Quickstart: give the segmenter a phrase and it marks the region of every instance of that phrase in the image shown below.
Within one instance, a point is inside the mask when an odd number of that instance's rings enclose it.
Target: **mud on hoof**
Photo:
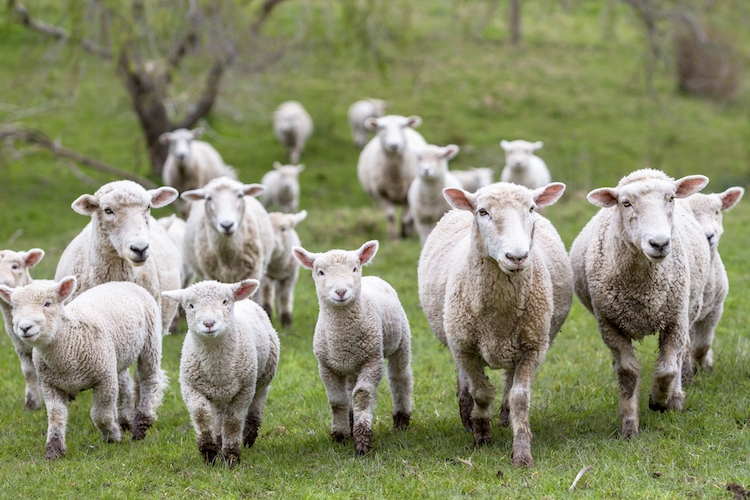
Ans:
[[[371,451],[373,434],[372,429],[364,424],[357,424],[354,428],[353,436],[356,454],[359,455],[364,455]]]
[[[32,412],[41,409],[42,405],[42,401],[39,397],[35,397],[27,394],[25,401],[24,410]]]
[[[512,465],[515,467],[520,467],[525,466],[530,467],[534,467],[534,462],[531,454],[529,450],[526,450],[522,452],[513,452],[512,457]]]
[[[140,440],[145,438],[147,430],[153,425],[155,419],[146,415],[142,413],[137,413],[135,418],[134,423],[132,430],[132,440]]]
[[[621,430],[621,437],[626,440],[634,437],[638,436],[639,432],[637,423],[631,420],[623,420]]]
[[[477,419],[472,419],[475,446],[490,445],[492,442],[491,419],[487,418],[479,418]]]
[[[256,439],[257,439],[261,422],[257,419],[248,415],[245,424],[243,432],[243,445],[249,448],[253,446]]]
[[[223,460],[227,467],[231,468],[240,463],[240,448],[231,448],[230,449],[222,450],[222,456]]]
[[[343,432],[338,431],[334,432],[331,432],[331,436],[334,442],[341,443],[345,442],[345,441],[351,436]]]
[[[473,432],[473,424],[471,415],[474,405],[474,401],[467,388],[465,389],[459,393],[459,411],[462,423],[468,432]]]
[[[199,450],[205,462],[210,465],[213,465],[218,457],[221,456],[221,450],[219,446],[212,442],[206,442],[198,445]]]
[[[55,460],[61,458],[65,456],[66,451],[61,439],[57,436],[53,436],[46,444],[46,449],[45,460]]]
[[[292,317],[291,313],[285,312],[281,314],[280,318],[281,324],[284,329],[289,329],[292,325]]]
[[[497,425],[500,427],[506,427],[510,426],[510,413],[509,408],[505,407],[502,407],[499,416]]]
[[[397,430],[405,430],[409,426],[410,420],[411,415],[403,412],[399,412],[393,415],[393,428]]]

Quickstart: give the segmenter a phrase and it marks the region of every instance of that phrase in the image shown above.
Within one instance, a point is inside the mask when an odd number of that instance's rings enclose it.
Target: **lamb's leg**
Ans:
[[[691,336],[691,340],[693,368],[696,372],[699,366],[709,373],[713,368],[713,361],[712,344],[714,339],[715,329],[721,318],[723,311],[723,304],[719,304],[702,320],[694,324]]]
[[[510,425],[510,416],[509,397],[510,391],[513,385],[514,376],[514,372],[505,369],[504,376],[504,391],[498,423],[499,426],[506,426]]]
[[[536,370],[544,359],[545,351],[527,351],[517,366],[512,381],[512,386],[508,394],[509,413],[513,432],[513,443],[512,462],[515,467],[524,465],[533,467],[534,463],[530,448],[532,436],[529,420],[531,396],[531,383]]]
[[[68,413],[67,405],[68,397],[67,393],[54,388],[41,382],[41,388],[44,396],[44,400],[48,417],[48,428],[47,435],[45,460],[53,460],[63,457],[66,452],[65,438]]]
[[[269,388],[269,385],[256,387],[255,394],[251,403],[245,420],[243,436],[243,444],[248,447],[252,447],[257,437],[262,421],[262,417]]]
[[[456,363],[459,368],[459,374],[464,371],[469,383],[469,391],[475,402],[471,414],[471,422],[474,436],[475,445],[491,444],[492,440],[491,418],[492,414],[492,404],[495,394],[495,389],[484,371],[484,363],[475,353],[467,352],[455,352]]]
[[[16,346],[16,352],[19,358],[26,385],[25,392],[25,404],[24,409],[28,411],[35,411],[41,408],[42,404],[41,392],[36,368],[33,363],[32,356],[32,349],[29,347],[19,349],[19,346]]]
[[[214,417],[211,405],[207,398],[193,388],[183,384],[181,387],[183,399],[189,411],[195,432],[197,445],[200,453],[204,460],[208,464],[213,464],[220,453],[221,449],[221,445],[216,443],[214,436]]]
[[[228,467],[232,467],[240,462],[240,455],[243,442],[243,430],[249,407],[255,395],[255,386],[252,384],[242,388],[228,405],[224,413],[221,428],[222,443],[221,448],[223,457]]]
[[[401,228],[401,237],[404,238],[410,237],[414,231],[414,220],[408,204],[406,204],[402,207]],[[426,232],[429,234],[429,231]]]
[[[473,432],[473,426],[471,417],[471,413],[474,407],[474,400],[469,389],[469,381],[466,373],[457,367],[457,394],[459,401],[459,412],[462,423],[467,432]]]
[[[281,323],[283,328],[290,328],[292,324],[293,301],[294,297],[294,289],[297,278],[297,273],[293,273],[295,274],[279,282],[277,293],[277,307],[279,312]]]
[[[136,373],[138,386],[138,398],[132,434],[134,440],[143,439],[148,429],[152,426],[156,419],[156,410],[161,404],[164,390],[167,384],[167,376],[160,366],[162,339],[157,335],[150,335],[138,361]]]
[[[356,455],[364,455],[371,450],[373,433],[372,428],[372,414],[375,402],[377,388],[382,377],[383,365],[383,359],[378,359],[363,366],[352,393],[353,425],[352,435],[354,440]]]
[[[103,380],[93,388],[93,398],[90,416],[93,422],[101,434],[102,438],[105,442],[117,442],[121,441],[121,429],[117,417],[117,405],[119,389],[118,386],[118,376],[114,374]]]
[[[654,381],[652,390],[649,400],[649,408],[656,411],[662,411],[675,409],[682,411],[685,395],[682,389],[682,363],[685,352],[685,343],[689,341],[689,334],[686,320],[671,327],[665,328],[659,339],[659,354],[656,361],[654,372]]]
[[[267,276],[266,275],[262,281],[261,279],[260,287],[260,291],[257,293],[260,297],[260,301],[261,305],[267,314],[270,319],[272,317],[274,300],[274,281]]]
[[[338,375],[322,365],[319,365],[319,372],[326,389],[326,394],[331,410],[332,416],[331,435],[335,442],[342,442],[351,436],[351,429],[349,423],[349,414],[351,402],[351,393],[346,392],[346,382],[345,377]]]
[[[122,430],[132,430],[135,416],[135,404],[133,396],[133,381],[127,368],[118,374],[118,400],[117,404],[118,412],[118,421]]]
[[[387,200],[382,197],[379,201],[379,205],[384,212],[386,216],[387,220],[389,237],[393,240],[398,238],[396,227],[396,211],[394,206]]]
[[[413,389],[413,379],[410,364],[411,355],[410,352],[410,340],[408,335],[404,335],[401,345],[388,359],[387,372],[392,399],[393,411],[393,423],[394,429],[402,430],[407,428],[409,424],[412,411]]]
[[[613,368],[619,382],[619,410],[622,421],[621,435],[623,439],[638,435],[639,420],[638,413],[638,390],[640,369],[631,340],[623,336],[617,329],[605,322],[601,322],[599,326],[601,335],[604,342],[610,350],[613,360]]]

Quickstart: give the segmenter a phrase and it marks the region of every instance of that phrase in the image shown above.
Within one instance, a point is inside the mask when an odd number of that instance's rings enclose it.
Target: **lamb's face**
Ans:
[[[458,152],[458,146],[452,145],[445,147],[440,147],[432,145],[428,145],[417,152],[417,167],[418,175],[424,179],[434,179],[441,178],[448,169],[448,160],[454,157]]]
[[[298,177],[300,172],[304,169],[304,165],[283,165],[276,168],[279,173],[279,192],[282,198],[288,199],[295,195],[299,190],[299,184]]]
[[[304,210],[296,214],[289,214],[278,212],[273,212],[269,213],[269,218],[271,222],[275,238],[275,249],[274,254],[278,251],[288,255],[292,250],[292,246],[297,243],[298,239],[293,238],[294,230],[297,224],[306,218],[307,212]]]
[[[53,340],[60,325],[61,319],[65,314],[64,303],[75,288],[75,279],[67,278],[59,283],[48,280],[38,280],[28,285],[10,290],[6,288],[0,289],[0,297],[12,306],[13,330],[20,339],[31,346],[39,346],[47,344]]]
[[[421,119],[417,117],[406,117],[395,115],[389,115],[379,118],[370,118],[365,121],[367,128],[375,131],[380,142],[382,148],[388,155],[400,155],[404,153],[407,145],[407,140],[405,132],[406,128],[419,126]]]
[[[32,281],[28,269],[38,263],[44,257],[44,252],[40,249],[33,249],[26,252],[17,252],[10,250],[4,250],[0,251],[0,284],[6,285],[11,288],[27,285]]]
[[[192,131],[185,129],[177,129],[169,134],[169,154],[174,156],[178,160],[183,163],[190,161],[191,155],[191,145],[195,137]]]
[[[528,168],[532,157],[537,149],[541,149],[541,142],[537,142],[533,143],[525,140],[515,140],[513,141],[502,141],[500,146],[504,149],[506,156],[506,165],[507,165],[514,169],[523,170]]]
[[[722,202],[718,195],[714,194],[710,195],[706,195],[698,193],[688,198],[689,206],[705,235],[712,251],[716,250],[721,236],[723,233],[723,225]]]

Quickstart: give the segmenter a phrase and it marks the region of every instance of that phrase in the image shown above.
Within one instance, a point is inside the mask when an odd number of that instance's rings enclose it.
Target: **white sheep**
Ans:
[[[121,180],[105,184],[93,194],[83,194],[72,203],[73,210],[80,214],[90,216],[91,220],[63,251],[56,270],[55,279],[60,281],[64,276],[75,275],[79,281],[73,297],[97,285],[111,281],[131,281],[146,288],[162,308],[163,330],[166,334],[177,311],[177,306],[171,303],[163,304],[160,291],[178,288],[181,281],[182,257],[178,249],[163,229],[150,214],[150,209],[166,206],[177,197],[177,191],[170,187],[147,190],[135,182]]]
[[[493,183],[493,169],[484,167],[480,168],[476,167],[470,167],[466,170],[451,170],[451,173],[461,182],[463,189],[472,193],[485,186]]]
[[[353,103],[348,110],[348,121],[351,131],[353,144],[361,149],[369,141],[370,133],[364,122],[369,118],[377,118],[382,117],[385,113],[387,105],[385,100],[373,98],[367,98]]]
[[[382,377],[384,358],[388,359],[387,371],[393,406],[393,425],[395,429],[405,429],[409,424],[411,416],[413,383],[410,365],[411,354],[410,349],[411,339],[408,319],[395,290],[385,280],[372,276],[362,277],[362,267],[371,261],[378,249],[378,241],[369,241],[355,251],[333,250],[323,253],[311,253],[301,247],[294,247],[294,256],[307,268],[312,269],[320,308],[313,341],[313,350],[319,365],[319,373],[324,384],[332,415],[331,435],[338,443],[352,436],[357,455],[366,454],[372,447],[372,420],[377,388]]]
[[[184,255],[184,248],[185,232],[187,224],[185,220],[182,219],[175,214],[159,218],[157,221],[162,227],[171,240],[175,245],[180,255]],[[188,263],[186,259],[182,259],[181,283],[183,289],[193,282],[194,277],[194,272]]]
[[[226,283],[233,283],[250,278],[262,281],[274,247],[273,229],[267,212],[255,197],[265,189],[261,184],[245,184],[229,178],[221,177],[211,181],[203,188],[182,193],[181,197],[195,202],[188,219],[185,235],[185,257],[192,268],[203,279],[213,279]]]
[[[380,207],[386,213],[390,238],[396,238],[395,206],[402,205],[401,232],[402,237],[408,236],[412,230],[413,223],[408,205],[407,194],[411,183],[417,176],[416,153],[427,144],[423,137],[413,129],[421,124],[421,118],[417,116],[408,117],[393,115],[388,115],[380,118],[370,118],[364,121],[369,130],[376,130],[377,135],[369,141],[360,154],[357,167],[358,180],[363,189]]]
[[[48,417],[48,426],[45,459],[53,460],[66,454],[67,401],[83,390],[93,389],[93,400],[90,415],[105,442],[121,441],[121,429],[130,429],[134,440],[142,439],[156,419],[156,410],[161,402],[167,378],[160,367],[162,344],[161,318],[158,304],[144,288],[129,282],[110,282],[91,288],[66,304],[76,288],[76,277],[70,276],[58,281],[40,280],[15,289],[0,284],[0,298],[12,306],[14,331],[19,338],[33,348],[33,360],[37,370]],[[137,385],[134,396],[132,378],[127,369],[136,362],[135,375]]]
[[[452,144],[445,147],[430,145],[423,147],[417,154],[417,167],[418,175],[411,183],[407,196],[409,209],[417,230],[422,245],[439,220],[451,207],[443,196],[443,189],[448,187],[453,188],[463,188],[462,184],[448,169],[448,161],[456,156],[459,151],[459,147]]]
[[[506,163],[501,172],[501,181],[514,183],[525,186],[531,189],[534,189],[549,184],[551,179],[549,171],[545,162],[533,153],[544,145],[542,141],[532,142],[521,140],[508,141],[504,140],[499,143],[504,150],[506,155]]]
[[[255,292],[259,284],[257,280],[244,280],[233,284],[205,281],[194,284],[187,289],[164,292],[164,296],[180,303],[187,314],[188,330],[183,345],[180,363],[180,381],[182,396],[190,414],[195,431],[198,448],[206,463],[212,464],[219,457],[230,467],[240,462],[241,445],[252,447],[257,437],[270,384],[275,375],[279,359],[279,339],[265,312],[256,303],[245,299]]]
[[[640,341],[646,336],[659,332],[659,353],[654,370],[654,380],[648,406],[653,410],[682,410],[685,396],[682,387],[683,353],[688,345],[690,328],[700,312],[704,288],[710,267],[709,245],[697,221],[685,207],[673,201],[677,198],[685,198],[702,189],[709,180],[703,175],[694,175],[675,180],[658,170],[641,169],[621,179],[616,188],[598,188],[588,194],[588,201],[602,208],[584,227],[573,243],[570,252],[574,275],[576,295],[597,320],[602,338],[612,354],[614,371],[619,381],[619,410],[622,422],[621,432],[623,439],[635,436],[639,433],[638,393],[640,367],[632,344],[633,340]]]
[[[532,378],[570,311],[573,294],[571,266],[562,240],[550,222],[537,213],[537,209],[555,203],[564,192],[565,184],[555,183],[533,190],[510,183],[496,183],[480,189],[474,194],[458,189],[444,189],[445,197],[454,208],[442,218],[425,243],[419,259],[418,282],[420,301],[430,326],[438,340],[449,348],[458,371],[459,414],[466,429],[473,432],[475,444],[489,444],[492,440],[491,417],[495,389],[485,374],[485,366],[505,371],[505,386],[499,425],[513,425],[512,464],[533,466],[529,417]]]
[[[192,130],[182,128],[169,132],[164,133],[159,137],[159,141],[164,144],[169,144],[169,152],[162,169],[162,180],[165,185],[174,187],[180,192],[200,188],[214,178],[222,176],[236,177],[236,173],[233,168],[227,166],[221,156],[211,144],[196,139],[204,134],[204,129],[200,127]],[[177,199],[175,203],[175,208],[182,218],[187,218],[190,208],[190,203]]]
[[[268,172],[262,177],[261,183],[266,187],[260,197],[260,201],[267,210],[273,207],[284,213],[292,213],[297,211],[299,205],[300,187],[298,178],[300,173],[305,169],[304,164],[296,165],[283,165],[278,162],[274,162],[274,169]]]
[[[734,187],[717,194],[706,194],[698,193],[678,201],[692,212],[702,229],[710,248],[711,262],[708,279],[704,291],[701,313],[691,326],[690,337],[690,355],[685,357],[683,364],[683,373],[690,382],[693,371],[700,367],[707,371],[712,370],[714,365],[712,346],[715,331],[723,312],[723,304],[729,290],[728,280],[725,268],[718,250],[719,241],[723,233],[722,214],[736,205],[744,194],[743,187]]]
[[[32,361],[32,347],[22,341],[14,332],[12,325],[12,312],[9,304],[0,300],[0,311],[3,316],[6,331],[12,342],[20,362],[26,385],[24,410],[33,411],[40,409],[42,405],[42,400],[37,373]],[[12,288],[29,285],[32,281],[28,268],[34,267],[44,256],[44,250],[33,248],[27,251],[0,250],[0,284]]]
[[[312,134],[313,130],[313,122],[311,117],[299,101],[285,101],[278,106],[273,114],[273,128],[275,136],[279,143],[286,148],[287,153],[291,163],[298,164],[301,156],[305,148],[306,143]]]
[[[292,319],[294,292],[299,273],[299,262],[293,257],[292,248],[301,245],[295,227],[307,217],[307,211],[304,210],[296,214],[288,214],[277,212],[268,213],[274,231],[275,241],[273,252],[266,271],[266,278],[262,284],[260,292],[261,298],[261,304],[271,318],[274,305],[275,305],[283,328],[289,328],[292,323]]]

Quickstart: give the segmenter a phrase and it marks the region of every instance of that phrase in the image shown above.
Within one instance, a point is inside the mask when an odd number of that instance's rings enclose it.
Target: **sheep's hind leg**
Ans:
[[[458,353],[456,362],[459,367],[459,378],[463,369],[469,382],[469,389],[471,396],[474,400],[474,404],[471,414],[471,421],[475,445],[487,445],[492,443],[492,431],[491,427],[492,405],[496,390],[484,372],[484,365],[481,359],[468,354]]]
[[[509,395],[513,382],[514,375],[512,371],[508,370],[505,370],[504,377],[504,390],[498,422],[498,426],[504,427],[510,425],[510,418]]]
[[[393,414],[393,425],[394,429],[401,430],[406,429],[409,425],[412,412],[413,388],[413,381],[412,372],[410,366],[410,340],[408,336],[405,336],[399,349],[392,354],[388,360],[387,371],[392,398]]]

